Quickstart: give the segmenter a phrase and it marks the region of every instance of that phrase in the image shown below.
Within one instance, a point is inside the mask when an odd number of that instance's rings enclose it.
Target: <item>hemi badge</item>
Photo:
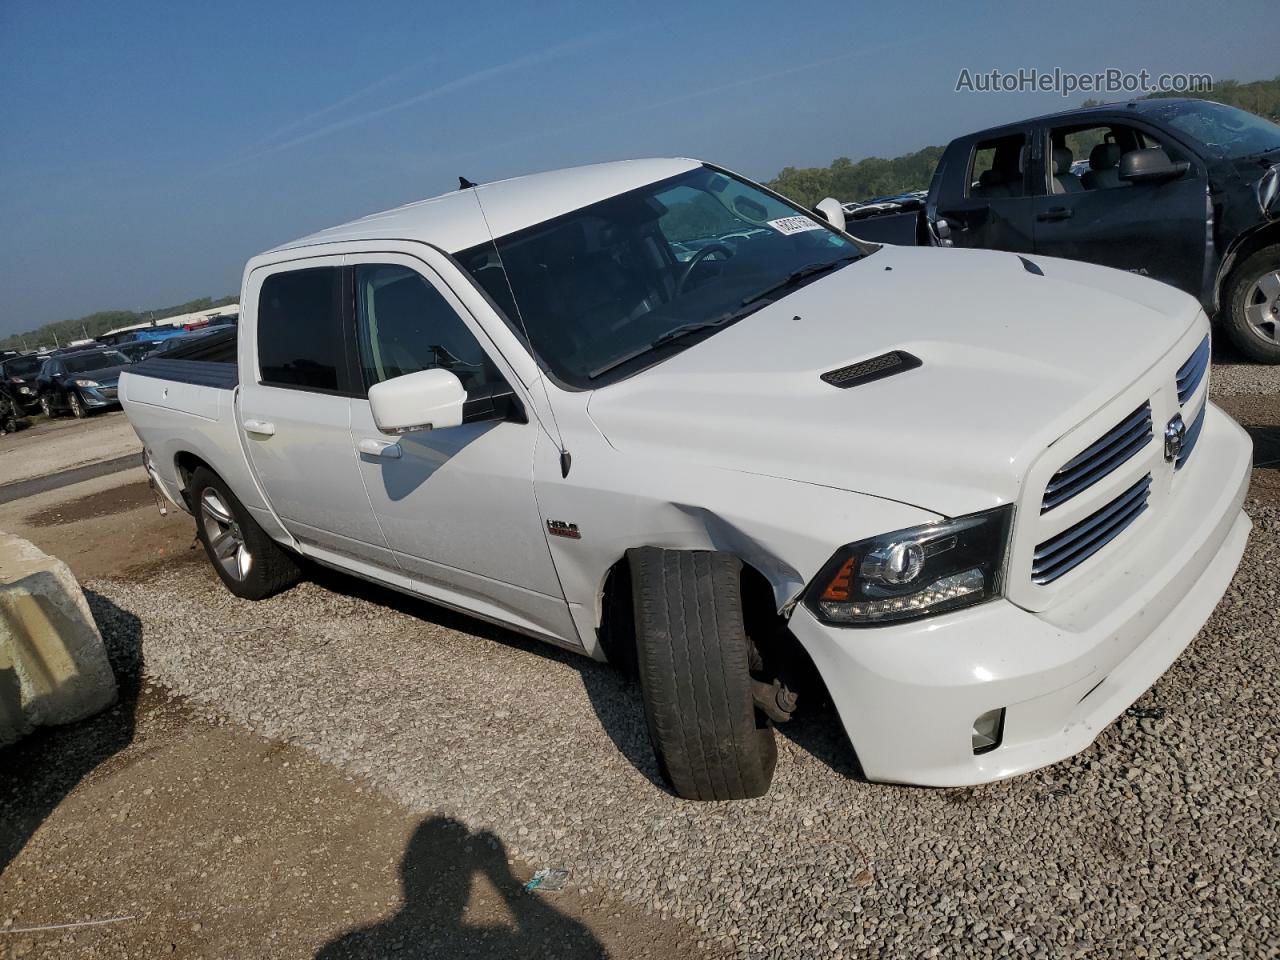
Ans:
[[[547,526],[548,532],[552,535],[575,540],[581,539],[581,535],[577,524],[554,520],[547,520]]]

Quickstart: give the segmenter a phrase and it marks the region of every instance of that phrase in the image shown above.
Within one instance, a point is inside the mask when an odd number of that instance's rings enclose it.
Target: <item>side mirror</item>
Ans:
[[[846,231],[846,216],[842,205],[835,198],[827,197],[816,205],[815,212],[841,231]]]
[[[441,368],[433,368],[393,378],[374,385],[369,391],[369,401],[374,421],[380,431],[390,434],[400,434],[458,426],[463,422],[463,409],[467,394],[456,374]]]
[[[1174,179],[1186,173],[1190,165],[1185,161],[1174,163],[1163,149],[1157,147],[1126,152],[1121,158],[1118,170],[1119,179],[1133,183],[1151,183]]]
[[[944,218],[940,218],[933,222],[933,233],[936,238],[938,246],[945,247],[950,247],[954,245],[952,237],[952,228],[950,222]]]

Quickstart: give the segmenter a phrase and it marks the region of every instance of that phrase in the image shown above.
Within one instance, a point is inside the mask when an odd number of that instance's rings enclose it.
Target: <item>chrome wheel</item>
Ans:
[[[1247,293],[1244,303],[1245,318],[1251,330],[1262,339],[1280,345],[1280,271],[1265,274],[1256,280]]]
[[[52,410],[49,398],[46,396],[40,399],[40,404],[43,415],[47,418],[52,418]]]
[[[215,560],[229,576],[239,581],[244,580],[250,572],[252,565],[252,557],[245,543],[240,526],[217,490],[207,486],[202,494],[200,503],[201,521],[206,541]]]
[[[71,411],[74,417],[79,418],[84,418],[86,411],[85,407],[78,394],[72,392],[69,399]]]

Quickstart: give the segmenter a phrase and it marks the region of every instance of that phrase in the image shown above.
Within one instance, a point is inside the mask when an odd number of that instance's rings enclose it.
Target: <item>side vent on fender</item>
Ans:
[[[917,357],[904,351],[893,351],[821,374],[821,380],[833,386],[844,389],[860,385],[920,367],[923,362]]]

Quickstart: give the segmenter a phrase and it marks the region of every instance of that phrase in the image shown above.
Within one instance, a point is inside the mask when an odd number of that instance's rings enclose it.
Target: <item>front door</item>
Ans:
[[[373,513],[401,568],[429,595],[482,616],[515,624],[528,632],[575,645],[580,645],[550,554],[533,489],[533,466],[536,444],[548,442],[535,418],[492,415],[453,427],[395,436],[381,433],[375,425],[364,390],[351,403],[351,436]],[[471,398],[505,391],[515,377],[462,304],[428,265],[417,258],[390,253],[352,255],[356,329],[360,372],[364,389],[386,379],[441,366],[457,374]]]
[[[1048,130],[1048,142],[1064,164],[1068,156],[1078,172],[1049,176],[1038,187],[1035,202],[1035,253],[1099,264],[1143,275],[1168,283],[1197,297],[1201,295],[1208,233],[1207,177],[1196,158],[1173,142],[1158,140],[1153,133],[1135,125],[1094,121],[1087,126],[1056,127]],[[1186,160],[1190,168],[1180,178],[1154,183],[1130,183],[1119,179],[1119,164],[1126,152],[1155,147],[1163,148],[1173,161]]]
[[[240,339],[241,370],[253,372],[242,379],[238,412],[248,458],[281,522],[308,552],[360,559],[394,569],[395,564],[372,513],[350,441],[353,345],[343,316],[347,278],[340,257],[324,257],[263,269],[250,276],[246,309],[256,320],[256,337]]]

